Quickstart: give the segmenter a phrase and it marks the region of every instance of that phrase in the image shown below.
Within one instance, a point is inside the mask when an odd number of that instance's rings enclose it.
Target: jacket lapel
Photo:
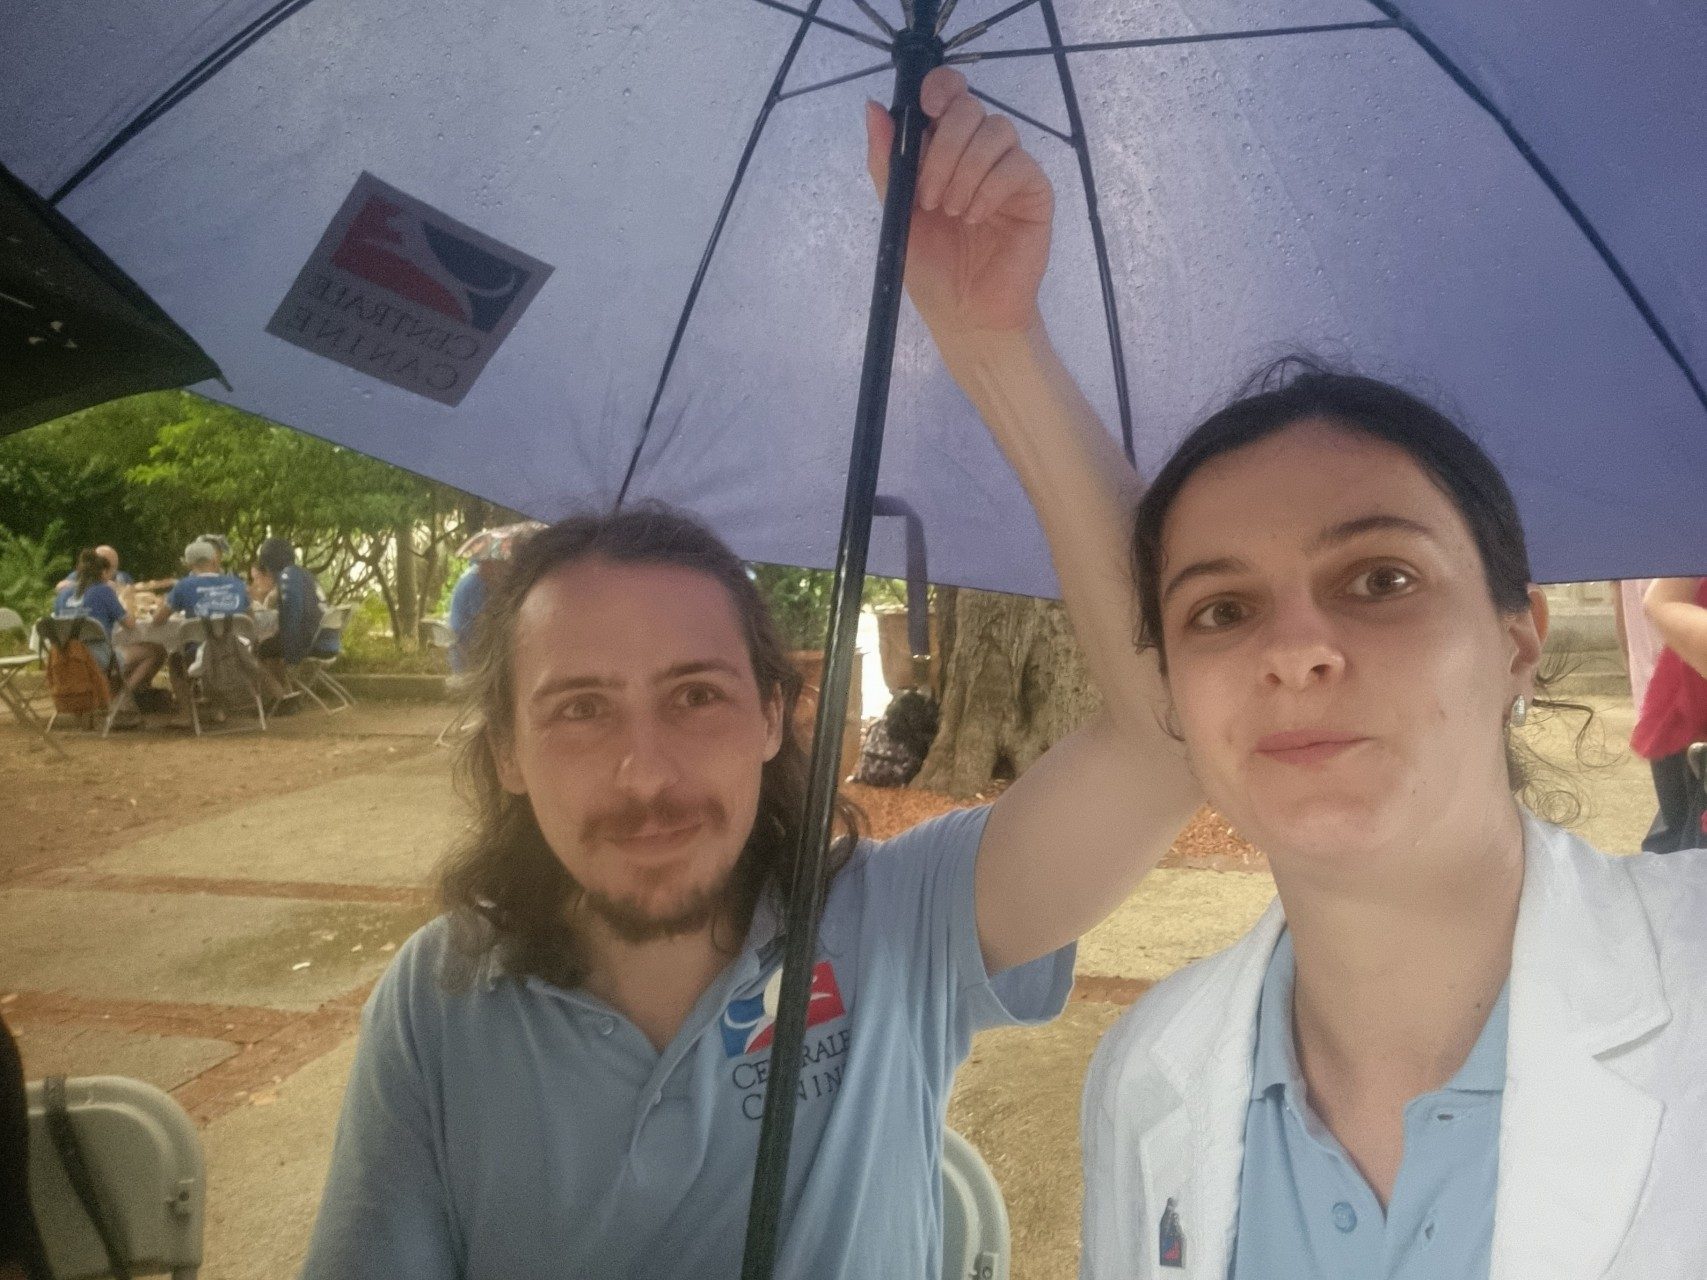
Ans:
[[[1513,950],[1506,1092],[1504,1096],[1491,1280],[1544,1275],[1558,1279],[1602,1277],[1629,1229],[1646,1182],[1663,1106],[1617,1073],[1607,1059],[1670,1020],[1649,923],[1625,868],[1570,835],[1526,817],[1526,874]]]
[[[1173,1091],[1173,1105],[1161,1108],[1139,1130],[1145,1213],[1138,1242],[1144,1262],[1137,1275],[1198,1280],[1222,1280],[1227,1274],[1236,1233],[1238,1195],[1255,1044],[1257,1007],[1267,966],[1284,925],[1284,915],[1277,899],[1250,932],[1222,958],[1228,970],[1200,988],[1195,1001],[1185,1004],[1155,1037],[1151,1053]],[[1161,1268],[1162,1219],[1172,1199],[1184,1245],[1184,1268]]]

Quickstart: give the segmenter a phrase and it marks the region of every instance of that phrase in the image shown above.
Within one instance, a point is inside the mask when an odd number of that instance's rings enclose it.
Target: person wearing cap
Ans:
[[[158,606],[153,617],[154,622],[164,622],[174,615],[197,618],[251,613],[249,591],[242,579],[221,569],[218,547],[204,538],[198,538],[185,548],[183,559],[189,572],[177,581]],[[193,659],[193,648],[187,648],[183,653],[171,655],[168,672],[180,708],[187,708],[192,695],[187,678],[188,663]]]
[[[154,616],[156,622],[165,621],[175,613],[183,616],[204,618],[220,614],[248,613],[250,609],[249,592],[241,578],[222,570],[217,546],[204,538],[199,538],[186,546],[183,562],[190,572],[178,580],[159,605]]]
[[[269,676],[283,689],[288,688],[286,670],[310,656],[331,656],[339,651],[339,639],[335,633],[321,637],[320,629],[323,612],[320,588],[313,575],[296,561],[295,549],[287,538],[275,536],[267,538],[258,549],[251,579],[257,599],[271,597],[278,613],[278,632],[260,641],[256,652]]]

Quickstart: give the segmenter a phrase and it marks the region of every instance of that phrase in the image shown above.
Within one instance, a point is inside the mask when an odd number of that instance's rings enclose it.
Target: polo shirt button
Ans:
[[[1332,1211],[1332,1218],[1335,1228],[1343,1233],[1348,1233],[1354,1230],[1357,1224],[1357,1216],[1355,1210],[1348,1202],[1341,1201],[1334,1204]]]
[[[599,1033],[603,1036],[609,1036],[614,1032],[615,1026],[615,1020],[609,1017],[605,1017],[600,1020],[599,1027]]]

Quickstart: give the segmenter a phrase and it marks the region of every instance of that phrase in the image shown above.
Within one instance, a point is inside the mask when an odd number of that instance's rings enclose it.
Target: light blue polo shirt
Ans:
[[[1235,1257],[1230,1280],[1299,1280],[1310,1277],[1354,1277],[1358,1280],[1476,1280],[1488,1277],[1498,1170],[1498,1140],[1506,1062],[1508,997],[1503,988],[1464,1064],[1442,1089],[1413,1098],[1404,1109],[1404,1155],[1386,1213],[1361,1173],[1310,1106],[1296,1054],[1292,1023],[1295,957],[1289,932],[1283,933],[1268,966],[1260,999],[1252,1094],[1247,1113]]]
[[[445,919],[433,921],[408,940],[370,998],[338,1128],[331,1169],[303,1276],[311,1280],[572,1280],[715,1280],[738,1277],[763,1102],[772,1017],[765,993],[781,966],[776,913],[761,905],[741,954],[704,995],[662,1055],[618,1012],[585,992],[489,974],[469,994],[445,995],[437,979],[448,941]],[[974,918],[973,873],[987,808],[949,813],[885,843],[862,842],[831,885],[821,927],[776,1276],[797,1280],[937,1278],[941,1259],[940,1139],[953,1075],[977,1030],[997,1024],[1042,1021],[1061,1011],[1072,981],[1073,946],[991,979],[985,971]]]

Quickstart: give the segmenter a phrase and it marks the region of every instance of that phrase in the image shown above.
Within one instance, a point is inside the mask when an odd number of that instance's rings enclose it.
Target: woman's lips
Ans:
[[[1256,753],[1277,762],[1302,765],[1318,763],[1335,757],[1370,739],[1359,735],[1323,730],[1294,730],[1267,735],[1257,741],[1255,748]]]

